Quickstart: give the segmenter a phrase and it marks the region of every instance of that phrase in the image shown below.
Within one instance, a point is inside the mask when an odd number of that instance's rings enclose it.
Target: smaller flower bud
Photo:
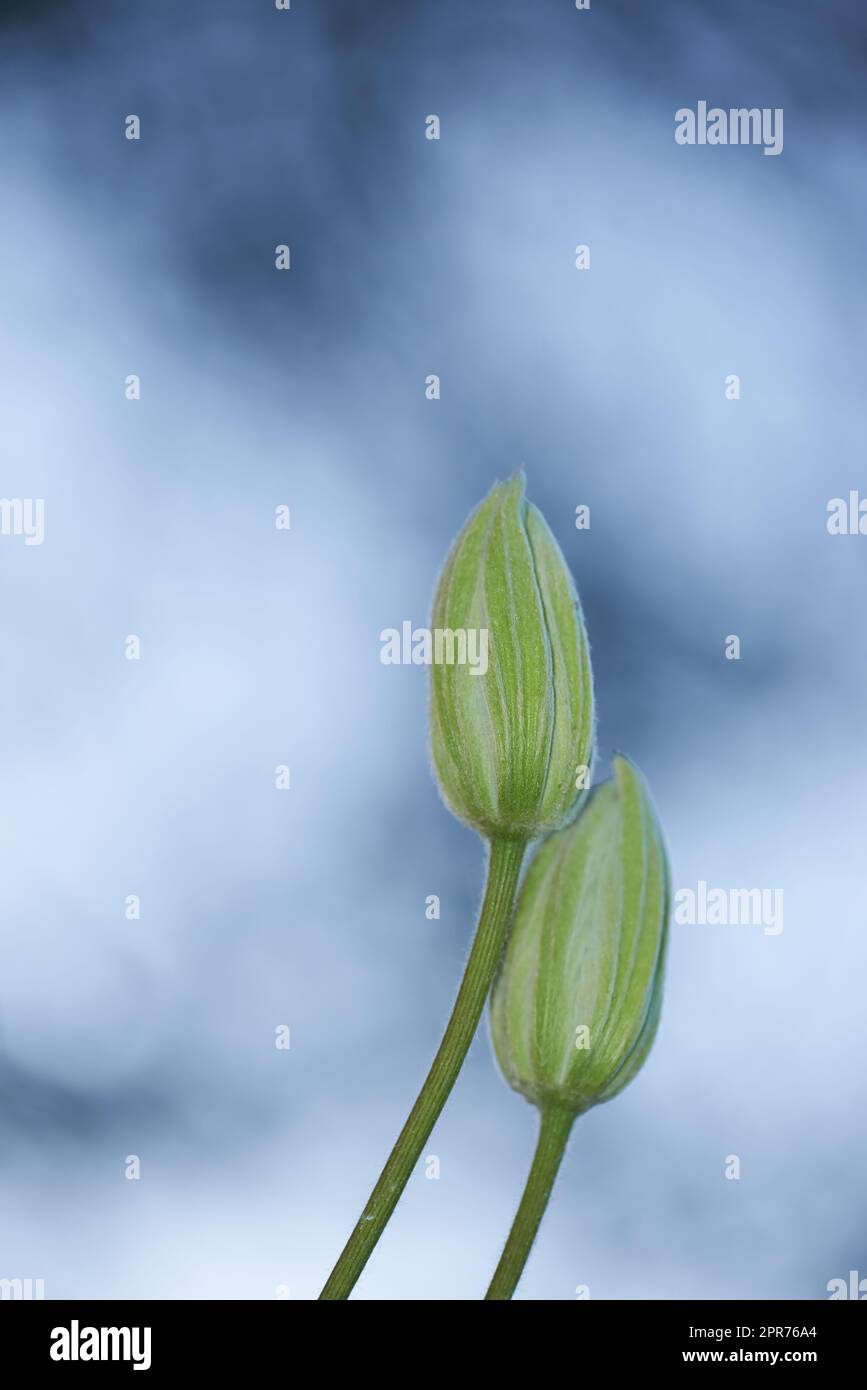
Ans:
[[[512,931],[492,996],[491,1029],[497,1060],[509,1084],[542,1109],[551,1104],[575,1116],[619,1093],[639,1071],[653,1042],[660,1012],[670,898],[669,866],[661,831],[643,776],[625,757],[614,757],[614,778],[593,790],[573,825],[550,836],[535,853],[521,891]]]
[[[471,516],[451,549],[438,584],[433,607],[434,639],[444,633],[445,661],[433,657],[430,714],[432,756],[442,795],[452,812],[489,838],[533,839],[565,824],[573,816],[583,796],[592,755],[594,728],[593,691],[588,646],[579,601],[565,560],[541,513],[525,500],[523,472],[503,484],[497,484]],[[485,667],[448,659],[471,636],[487,656]]]

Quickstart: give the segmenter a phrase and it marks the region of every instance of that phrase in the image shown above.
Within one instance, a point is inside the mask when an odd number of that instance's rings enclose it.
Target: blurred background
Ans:
[[[3,762],[0,828],[0,1277],[44,1279],[46,1297],[314,1298],[359,1213],[433,1054],[465,960],[483,880],[483,846],[442,808],[427,765],[425,668],[381,665],[380,630],[426,622],[436,574],[455,531],[491,484],[520,465],[576,576],[591,639],[600,719],[598,777],[618,747],[646,772],[668,834],[676,887],[783,888],[784,932],[768,937],[759,926],[675,926],[662,1028],[649,1064],[625,1094],[581,1120],[519,1295],[532,1299],[615,1298],[825,1298],[829,1279],[867,1274],[864,1079],[867,538],[828,536],[827,501],[865,488],[865,9],[855,0],[794,7],[785,0],[597,0],[583,13],[567,0],[297,0],[283,13],[268,0],[153,0],[148,4],[4,3],[0,49],[1,495],[45,499],[45,543],[0,535]],[[355,1295],[361,1298],[478,1299],[499,1253],[533,1149],[536,1114],[496,1075],[485,1028],[425,1153],[439,1157],[438,1181],[419,1168]],[[697,104],[785,108],[785,151],[677,146],[673,112]],[[591,270],[575,270],[576,244],[591,246]],[[276,245],[291,247],[291,271],[275,270]],[[126,115],[140,116],[141,140],[124,138]],[[591,506],[591,529],[574,529],[577,505]],[[724,659],[728,635],[740,636],[741,660]],[[441,896],[441,919],[425,918],[427,895]],[[291,768],[291,789],[275,789],[276,766]],[[140,376],[141,400],[125,399],[128,375]],[[140,637],[141,660],[125,659],[127,636]]]

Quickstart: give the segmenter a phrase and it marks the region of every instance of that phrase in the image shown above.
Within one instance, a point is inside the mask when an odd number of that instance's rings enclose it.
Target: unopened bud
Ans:
[[[582,799],[584,782],[575,772],[592,762],[594,727],[593,688],[588,645],[578,598],[565,560],[541,513],[525,500],[522,472],[503,484],[497,484],[469,519],[450,551],[437,588],[433,609],[433,633],[486,632],[487,669],[451,661],[433,661],[431,691],[431,743],[433,759],[443,797],[454,814],[489,838],[534,839],[570,821]]]
[[[644,779],[627,758],[614,758],[614,779],[595,788],[574,824],[548,838],[535,853],[523,885],[508,945],[492,995],[491,1028],[497,1060],[509,1084],[542,1109],[552,1104],[576,1115],[618,1094],[639,1071],[653,1042],[660,1013],[670,898],[669,867],[661,831]]]

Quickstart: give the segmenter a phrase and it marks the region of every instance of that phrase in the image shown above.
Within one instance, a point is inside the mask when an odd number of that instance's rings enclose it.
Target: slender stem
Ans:
[[[539,1135],[533,1160],[521,1200],[502,1254],[486,1295],[486,1301],[511,1299],[532,1247],[566,1148],[575,1118],[574,1113],[549,1104],[541,1110]]]
[[[320,1300],[343,1300],[349,1295],[388,1222],[459,1073],[479,1021],[510,926],[520,871],[526,846],[525,841],[495,840],[491,845],[485,893],[474,941],[460,988],[441,1043],[424,1084],[362,1214],[321,1293]]]

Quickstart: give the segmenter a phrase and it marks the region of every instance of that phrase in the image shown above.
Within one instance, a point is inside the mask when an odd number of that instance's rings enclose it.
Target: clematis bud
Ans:
[[[669,867],[661,831],[643,776],[626,758],[615,756],[613,780],[594,788],[575,823],[546,840],[534,856],[521,892],[510,937],[491,1000],[491,1029],[497,1060],[509,1084],[544,1111],[552,1106],[574,1117],[619,1093],[633,1079],[645,1060],[654,1039],[660,1011],[670,898]]]
[[[473,513],[451,549],[438,584],[433,607],[434,644],[445,657],[432,665],[430,718],[432,756],[442,794],[452,812],[490,839],[531,840],[569,822],[583,797],[592,757],[594,729],[593,689],[588,645],[578,598],[565,560],[541,513],[525,499],[522,472],[503,484],[497,484]],[[461,637],[487,653],[486,670],[459,660]]]

